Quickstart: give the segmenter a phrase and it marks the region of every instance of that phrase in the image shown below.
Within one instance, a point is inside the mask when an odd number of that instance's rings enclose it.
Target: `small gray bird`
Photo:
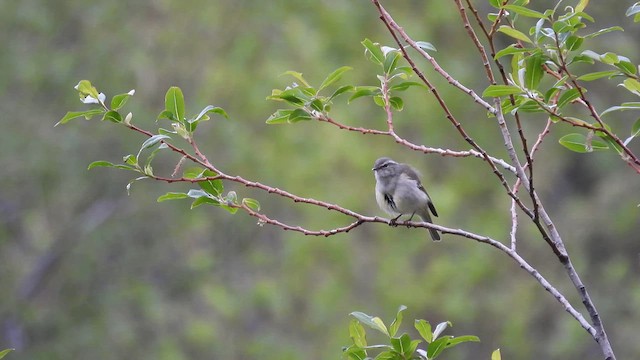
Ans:
[[[376,180],[376,199],[380,208],[391,215],[398,215],[393,221],[396,221],[401,215],[410,214],[412,219],[414,215],[418,215],[423,221],[433,223],[429,211],[435,216],[439,216],[427,192],[421,183],[417,171],[407,164],[398,163],[387,157],[382,157],[375,161],[373,169]],[[429,229],[431,236],[434,241],[440,241],[440,234],[435,230]]]

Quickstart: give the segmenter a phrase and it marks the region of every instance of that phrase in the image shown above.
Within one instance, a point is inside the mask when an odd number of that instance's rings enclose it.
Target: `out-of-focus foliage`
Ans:
[[[70,87],[88,77],[110,94],[136,88],[136,100],[126,104],[137,120],[153,126],[168,87],[180,86],[190,109],[212,104],[224,108],[231,120],[202,122],[198,128],[200,149],[221,168],[295,193],[336,203],[366,214],[380,214],[374,200],[371,164],[384,154],[416,165],[423,173],[444,225],[468,229],[500,239],[508,237],[508,203],[497,184],[479,180],[491,174],[478,160],[442,158],[407,152],[386,138],[343,132],[325,124],[304,122],[288,127],[268,126],[263,122],[276,107],[264,98],[291,81],[277,76],[292,68],[303,72],[310,83],[319,84],[329,72],[346,65],[354,68],[343,76],[353,83],[377,85],[374,66],[364,58],[360,42],[366,38],[385,44],[391,41],[369,1],[189,1],[106,2],[27,0],[3,3],[1,12],[0,97],[3,125],[0,142],[0,282],[5,295],[0,298],[0,348],[16,348],[7,359],[198,359],[202,358],[261,359],[335,358],[348,339],[349,313],[355,309],[387,315],[405,303],[418,318],[456,323],[456,332],[478,334],[483,341],[449,349],[447,359],[488,358],[498,346],[505,358],[591,358],[596,347],[584,331],[527,275],[495,251],[455,237],[436,245],[427,240],[424,231],[368,225],[332,238],[312,238],[256,225],[255,219],[211,207],[190,210],[185,202],[156,202],[157,197],[169,191],[183,191],[171,185],[141,181],[133,184],[127,197],[128,173],[104,169],[85,170],[95,159],[121,163],[123,153],[136,153],[143,138],[110,125],[84,122],[62,129],[52,126],[79,103]],[[631,358],[640,352],[635,330],[640,321],[638,271],[638,180],[612,153],[574,154],[559,146],[556,140],[574,130],[567,127],[551,134],[534,165],[545,173],[535,181],[600,310],[618,358]],[[473,46],[465,35],[452,2],[394,1],[386,5],[407,32],[436,46],[438,59],[456,78],[480,92],[487,87]],[[437,147],[468,149],[428,94],[413,87],[403,94],[404,110],[396,115],[396,131],[415,142]],[[621,25],[626,31],[603,35],[593,40],[593,51],[624,54],[637,63],[638,26],[625,16],[626,6],[593,1],[587,10],[601,27]],[[279,199],[248,189],[235,189],[259,201],[263,209],[284,220],[317,229],[343,225],[341,216]],[[465,126],[488,151],[502,151],[487,117],[436,75],[427,72]],[[531,228],[520,228],[520,247],[535,256],[534,265],[564,289],[570,288],[562,272]],[[331,115],[354,126],[384,127],[384,114],[371,102],[355,101],[350,105],[335,101]],[[596,79],[588,94],[597,106],[618,103],[627,91]],[[631,112],[616,112],[613,126],[632,128]],[[170,172],[178,158],[156,164],[156,171]],[[527,122],[525,130],[534,135],[544,125],[542,115],[539,124]],[[539,10],[552,3],[541,1]]]

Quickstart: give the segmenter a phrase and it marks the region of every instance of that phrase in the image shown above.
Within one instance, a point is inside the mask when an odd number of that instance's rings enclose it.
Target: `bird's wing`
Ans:
[[[419,173],[412,167],[406,164],[402,164],[402,169],[405,174],[412,180],[416,181],[418,188],[426,194],[429,199],[428,205],[433,215],[437,217],[438,215],[434,205],[429,195],[424,187],[421,182],[419,177]]]

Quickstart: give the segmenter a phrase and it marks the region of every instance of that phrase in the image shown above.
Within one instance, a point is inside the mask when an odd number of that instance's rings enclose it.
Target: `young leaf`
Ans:
[[[450,337],[451,336],[446,336],[433,341],[433,342],[428,345],[427,350],[428,358],[430,359],[434,359],[441,353],[446,349],[447,342],[449,341]]]
[[[434,45],[433,45],[429,42],[421,41],[417,41],[416,44],[418,47],[426,51],[432,51],[437,52],[437,50]]]
[[[635,110],[640,110],[640,102],[625,102],[627,103],[623,103],[619,106],[614,106],[607,109],[603,111],[600,115],[601,117],[606,114],[614,111]]]
[[[102,120],[108,120],[115,123],[121,123],[122,121],[122,116],[117,111],[113,110],[109,110],[103,115]]]
[[[208,115],[210,113],[215,113],[221,115],[227,119],[230,119],[225,111],[225,110],[219,107],[216,107],[212,105],[208,105],[195,117],[194,118],[189,120],[189,123],[195,123],[199,121],[205,121],[210,119]]]
[[[371,60],[375,63],[382,65],[385,59],[383,51],[381,50],[379,45],[378,44],[374,44],[371,40],[367,39],[366,39],[361,42],[362,44],[365,48],[365,53],[369,54]]]
[[[407,81],[394,85],[389,88],[389,90],[394,91],[402,91],[406,90],[411,87],[415,86],[424,88],[427,86],[423,84],[423,83],[411,81]]]
[[[395,318],[391,324],[389,328],[389,332],[390,336],[394,337],[401,324],[403,317],[403,316],[402,312],[408,308],[404,305],[401,305],[398,310]]]
[[[86,120],[88,120],[92,117],[96,115],[102,114],[106,111],[103,109],[92,109],[92,110],[73,112],[67,112],[63,118],[57,123],[53,126],[55,126],[66,123],[73,119],[81,117],[85,117]]]
[[[343,86],[334,91],[334,93],[330,96],[328,100],[331,100],[336,97],[346,92],[354,91],[355,87],[351,85],[346,85],[344,86]]]
[[[385,60],[383,65],[383,69],[385,73],[390,74],[396,69],[398,61],[401,56],[399,52],[397,51],[391,51],[385,55]]]
[[[576,133],[571,133],[573,134],[568,134],[564,136],[559,139],[559,143],[568,149],[572,151],[580,153],[584,153],[588,152],[585,143],[586,139],[583,135]]]
[[[173,114],[173,118],[178,121],[183,122],[185,115],[185,108],[184,97],[182,92],[180,88],[176,86],[169,88],[165,96],[165,110]]]
[[[491,356],[491,360],[501,360],[501,356],[500,349],[495,349],[497,350],[494,350]]]
[[[515,29],[505,25],[502,25],[496,30],[503,33],[515,39],[523,41],[528,43],[532,43],[528,36],[518,30]]]
[[[354,344],[358,347],[363,348],[367,346],[366,333],[364,328],[358,320],[352,319],[349,325],[349,334]]]
[[[531,48],[525,48],[521,47],[517,44],[512,44],[507,47],[497,52],[493,58],[498,59],[504,56],[513,54],[518,53],[528,52],[531,51]]]
[[[622,86],[634,94],[640,96],[640,82],[637,80],[632,78],[628,78],[623,82]]]
[[[92,85],[90,81],[86,80],[81,80],[74,88],[82,95],[86,96],[90,96],[94,99],[98,99],[99,98],[99,94],[96,88]]]
[[[190,208],[193,209],[201,205],[206,204],[216,206],[221,206],[220,202],[217,200],[204,196],[195,199],[192,203]]]
[[[285,75],[289,75],[293,77],[299,81],[306,87],[311,87],[307,81],[304,78],[302,73],[294,71],[285,71],[281,76]]]
[[[148,148],[152,146],[165,139],[171,138],[167,135],[158,134],[150,137],[143,142],[141,146],[139,154],[143,149],[144,149]]]
[[[16,349],[10,348],[8,349],[7,349],[0,351],[0,359],[4,358],[8,353],[15,350]]]
[[[411,345],[411,340],[408,334],[407,335],[406,333],[399,337],[400,338],[393,337],[389,340],[392,346],[398,353],[402,354],[406,357],[404,358],[409,358],[411,354],[409,352]]]
[[[329,75],[324,80],[320,86],[318,90],[321,90],[327,87],[340,79],[345,72],[351,70],[352,68],[348,66],[344,66],[335,70]]]
[[[455,337],[451,339],[447,342],[446,348],[450,348],[464,342],[480,342],[480,340],[477,336],[469,335],[464,335],[466,336]]]
[[[257,200],[250,198],[243,198],[242,203],[242,205],[249,207],[252,210],[258,212],[260,211],[260,204]]]
[[[602,29],[591,34],[585,36],[585,38],[590,39],[609,32],[616,31],[624,31],[624,29],[622,27],[618,26],[612,26],[614,27],[610,27]]]
[[[135,94],[135,90],[132,90],[127,93],[120,94],[116,95],[112,98],[111,105],[111,109],[113,110],[117,110],[121,108],[125,105],[129,98]]]
[[[391,97],[390,99],[389,97],[389,102],[392,107],[398,111],[402,111],[403,107],[403,100],[399,97]]]
[[[169,192],[157,198],[157,202],[161,202],[169,200],[174,200],[187,198],[189,197],[186,193],[174,192]]]
[[[112,163],[107,161],[95,161],[88,165],[88,170],[90,170],[96,167],[114,167],[116,166]]]
[[[363,324],[371,328],[379,331],[388,336],[390,335],[386,327],[382,321],[379,317],[373,317],[361,312],[353,312],[349,314],[354,317]]]
[[[289,119],[289,117],[293,111],[294,110],[288,109],[282,109],[278,110],[269,117],[266,121],[267,124],[279,124],[288,123]]]
[[[415,320],[414,326],[418,331],[421,336],[421,337],[425,339],[427,343],[431,343],[433,338],[431,328],[431,326],[429,322],[425,320]]]
[[[306,111],[302,109],[294,109],[289,115],[288,122],[293,123],[306,120],[311,120],[311,118],[310,114]]]
[[[380,89],[378,87],[372,86],[359,86],[355,88],[355,90],[354,94],[349,98],[348,103],[360,97],[367,96],[372,96],[377,95],[380,93]]]

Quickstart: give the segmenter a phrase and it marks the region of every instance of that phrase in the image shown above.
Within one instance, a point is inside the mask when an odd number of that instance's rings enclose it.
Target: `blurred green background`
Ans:
[[[254,218],[204,206],[190,211],[188,201],[156,203],[157,195],[189,187],[141,181],[134,184],[128,197],[125,188],[131,174],[111,169],[85,170],[92,160],[120,161],[123,155],[136,152],[143,137],[111,124],[78,120],[64,127],[52,127],[66,111],[83,109],[72,87],[85,78],[109,95],[137,89],[125,110],[134,112],[134,122],[153,131],[168,86],[181,86],[191,115],[210,103],[225,108],[232,120],[216,119],[199,127],[199,146],[220,169],[304,196],[333,202],[367,215],[382,215],[374,200],[371,164],[383,154],[415,165],[422,173],[440,214],[437,223],[508,240],[510,203],[486,165],[478,160],[425,156],[397,146],[391,139],[341,131],[329,125],[309,122],[288,126],[268,126],[263,122],[279,105],[264,100],[273,88],[286,86],[291,79],[278,76],[286,70],[299,70],[315,85],[338,66],[354,66],[343,82],[376,85],[375,67],[365,59],[360,43],[365,37],[392,46],[391,39],[369,1],[240,1],[168,0],[138,1],[20,0],[0,3],[0,105],[2,116],[0,142],[0,348],[17,348],[7,359],[333,359],[341,357],[341,346],[348,344],[348,312],[362,311],[390,321],[399,305],[407,305],[405,329],[411,330],[413,318],[454,322],[451,335],[477,334],[483,342],[463,345],[446,354],[447,359],[488,359],[493,349],[501,347],[504,359],[601,359],[596,343],[534,280],[495,249],[447,235],[442,243],[431,243],[425,231],[366,224],[346,234],[322,239],[258,226]],[[558,146],[557,138],[573,130],[556,124],[536,160],[537,186],[604,320],[618,359],[638,358],[640,351],[639,222],[640,186],[636,174],[611,153],[574,154]],[[397,21],[417,40],[431,41],[438,49],[436,57],[459,80],[480,92],[487,86],[474,47],[465,35],[452,1],[393,1],[387,5]],[[417,143],[457,150],[469,149],[443,115],[432,96],[412,89],[405,94],[405,110],[395,116],[398,133]],[[603,36],[584,46],[599,52],[614,51],[639,61],[639,27],[623,15],[630,2],[592,2],[587,11],[597,19],[594,29],[621,24],[627,31]],[[259,200],[267,215],[314,230],[346,225],[350,220],[332,212],[298,204],[228,183],[226,188]],[[497,128],[483,111],[425,67],[460,121],[483,147],[506,159]],[[519,246],[524,255],[583,311],[561,267],[528,224],[519,228]],[[338,101],[332,116],[347,124],[384,129],[384,114],[367,98],[347,106]],[[598,107],[632,100],[612,82],[593,82],[589,94]],[[622,113],[610,124],[625,135],[638,114]],[[526,132],[533,140],[546,120],[539,115],[526,119]],[[172,169],[175,159],[157,157],[156,169]],[[540,0],[534,8],[541,10],[552,3]]]

